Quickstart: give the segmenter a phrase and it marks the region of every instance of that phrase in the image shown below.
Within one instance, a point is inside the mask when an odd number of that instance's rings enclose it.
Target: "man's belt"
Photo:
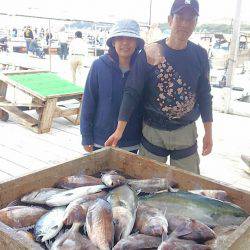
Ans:
[[[177,160],[185,158],[192,155],[197,152],[197,142],[196,140],[195,144],[190,147],[184,149],[176,150],[168,150],[164,148],[152,144],[144,137],[142,137],[142,141],[141,142],[144,148],[153,154],[162,157],[166,157],[170,155],[171,158],[175,160]]]

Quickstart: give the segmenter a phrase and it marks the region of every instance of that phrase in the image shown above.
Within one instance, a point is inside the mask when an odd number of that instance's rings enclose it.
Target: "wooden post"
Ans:
[[[38,131],[38,133],[45,133],[50,131],[53,119],[54,114],[56,107],[57,102],[57,98],[53,98],[51,99],[47,99],[46,103],[45,101],[45,106],[42,111],[40,119],[40,123]]]
[[[1,81],[0,82],[0,100],[5,100],[6,95],[7,91],[7,84],[5,82]],[[0,108],[0,119],[3,121],[7,121],[9,118],[9,114],[5,111]]]
[[[229,55],[227,72],[226,79],[226,84],[228,88],[227,87],[225,102],[226,100],[225,110],[226,108],[225,112],[228,113],[230,112],[231,92],[232,83],[235,65],[236,65],[238,52],[239,48],[239,38],[240,32],[241,16],[241,12],[242,0],[237,0],[236,7],[235,18],[234,20],[233,33],[230,45],[230,50]]]
[[[7,90],[7,84],[5,82],[1,81],[0,82],[0,97],[1,97],[5,99]]]

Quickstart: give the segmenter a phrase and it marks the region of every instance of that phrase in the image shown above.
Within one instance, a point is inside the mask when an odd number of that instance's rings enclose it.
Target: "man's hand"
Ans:
[[[105,146],[109,146],[116,147],[118,143],[122,136],[122,133],[116,130],[107,140],[105,143]]]
[[[202,155],[205,156],[211,153],[213,145],[212,134],[212,122],[206,122],[208,123],[204,123],[204,127],[205,133],[203,140],[203,148]]]
[[[210,135],[205,134],[205,135],[203,139],[203,148],[202,155],[205,156],[211,153],[213,145],[213,143],[212,136]]]
[[[84,145],[84,150],[90,153],[93,152],[93,145]]]
[[[118,124],[116,129],[114,133],[109,137],[105,143],[105,146],[109,146],[116,147],[123,134],[124,131],[127,124],[127,122],[125,121],[118,121]]]

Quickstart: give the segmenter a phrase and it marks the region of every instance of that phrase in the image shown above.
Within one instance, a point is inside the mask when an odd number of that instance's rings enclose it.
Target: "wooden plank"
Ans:
[[[250,249],[250,217],[248,217],[248,219],[229,236],[226,241],[222,242],[221,243],[219,247],[220,250],[228,249],[233,250],[245,250]]]
[[[50,131],[53,119],[54,114],[56,107],[57,99],[55,98],[51,99],[49,99],[45,102],[45,106],[42,108],[41,113],[41,118],[39,126],[39,133],[43,133],[48,132]]]
[[[12,149],[2,145],[0,145],[0,159],[1,157],[7,160],[11,161],[17,165],[21,167],[23,167],[33,171],[36,170],[49,166],[49,164],[34,157],[25,155],[24,153],[19,152],[14,149]],[[1,166],[0,165],[0,170],[2,170]]]
[[[79,111],[77,115],[76,120],[74,124],[76,125],[80,125],[80,119],[82,107],[82,100],[81,98],[79,109]]]
[[[5,82],[1,81],[0,82],[0,97],[5,98],[6,96],[7,88],[7,84]]]
[[[10,175],[4,172],[3,173],[0,169],[0,183],[5,182],[11,179],[12,179],[14,178]]]
[[[75,92],[67,94],[62,94],[48,95],[47,98],[58,98],[63,97],[63,100],[67,100],[64,98],[70,97],[70,99],[71,99],[76,96],[82,95],[82,92]]]
[[[8,106],[1,106],[1,110],[2,109],[12,115],[15,119],[16,120],[21,124],[25,126],[30,128],[34,128],[35,129],[38,125],[39,124],[38,120],[34,118],[26,113],[22,111],[18,108],[13,106],[14,107]]]
[[[79,112],[79,108],[72,108],[62,109],[58,107],[55,110],[54,115],[52,116],[57,117],[66,117],[74,115],[77,115]],[[0,104],[1,106],[1,102]]]
[[[39,135],[34,133],[29,130],[24,130],[23,127],[17,124],[11,124],[6,124],[6,125],[0,129],[0,137],[1,135],[0,145],[9,149],[14,150],[32,159],[35,159],[45,163],[46,166],[58,164],[62,162],[69,161],[70,159],[79,157],[82,155],[77,151],[75,151],[69,147],[65,148],[64,145],[67,142],[66,137],[64,142],[53,143],[51,140],[47,140],[43,139],[45,134]],[[10,136],[9,131],[13,131]],[[18,158],[14,160],[18,162]],[[22,134],[22,136],[19,135]],[[80,140],[79,143],[80,146]]]
[[[30,172],[28,168],[24,167],[20,167],[22,166],[16,164],[10,160],[8,160],[4,158],[3,159],[1,155],[0,157],[0,167],[1,171],[11,176],[12,177],[17,177],[21,176]]]
[[[29,109],[42,107],[44,106],[36,104],[28,103],[13,103],[9,101],[0,101],[0,107],[28,107]]]
[[[80,123],[79,119],[78,118],[77,120],[78,116],[72,117],[74,116],[70,117],[63,117],[66,119],[71,122],[75,125],[79,125]]]

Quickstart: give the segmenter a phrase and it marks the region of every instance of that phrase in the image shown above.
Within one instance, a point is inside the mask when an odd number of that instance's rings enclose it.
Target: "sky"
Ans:
[[[97,21],[109,21],[113,22],[122,18],[132,18],[138,21],[144,22],[148,22],[149,18],[149,12],[150,0],[70,0],[66,1],[60,0],[18,0],[20,1],[12,0],[8,0],[1,7],[0,12],[7,12],[11,14],[19,13],[33,15],[40,15],[54,17],[72,18]],[[236,5],[238,0],[199,0],[200,4],[200,16],[199,21],[200,23],[213,22],[213,20],[217,20],[230,19],[234,18]],[[166,22],[173,0],[152,0],[152,23],[161,23]],[[250,22],[250,0],[242,0],[242,8],[241,17],[244,22]]]

